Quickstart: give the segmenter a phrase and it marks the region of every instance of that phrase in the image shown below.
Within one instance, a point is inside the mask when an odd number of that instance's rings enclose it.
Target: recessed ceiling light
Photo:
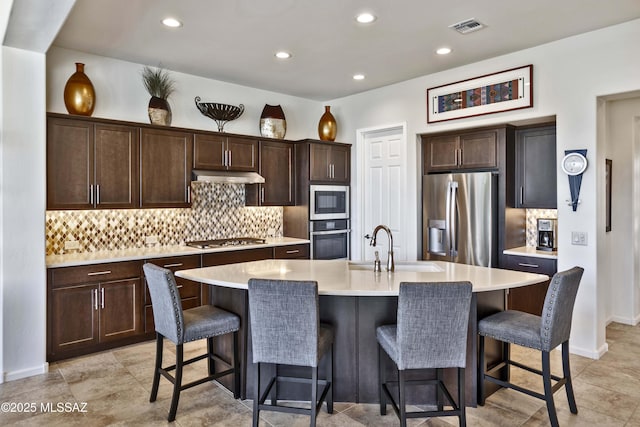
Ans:
[[[437,48],[436,53],[439,55],[446,55],[450,53],[451,53],[452,50],[450,48],[446,47],[442,47],[438,49]]]
[[[275,53],[275,56],[279,59],[288,59],[292,57],[291,53],[284,51],[279,51]]]
[[[365,79],[365,75],[363,74],[355,74],[354,76],[353,74],[353,79],[356,80],[363,80]]]
[[[360,14],[356,16],[356,20],[357,22],[365,24],[370,23],[376,20],[376,16],[370,13],[366,12]]]
[[[162,21],[163,25],[174,28],[180,27],[182,26],[182,22],[176,19],[177,18],[168,17],[164,19]]]

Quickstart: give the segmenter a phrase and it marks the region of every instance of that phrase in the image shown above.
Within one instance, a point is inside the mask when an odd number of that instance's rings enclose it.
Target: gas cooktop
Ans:
[[[256,244],[262,244],[266,242],[266,240],[261,238],[245,237],[239,237],[237,238],[215,239],[211,240],[191,241],[185,242],[186,245],[192,247],[201,249],[216,248],[220,247],[237,246]]]

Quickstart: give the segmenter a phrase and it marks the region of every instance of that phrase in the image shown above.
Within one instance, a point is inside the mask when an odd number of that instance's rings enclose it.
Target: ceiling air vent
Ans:
[[[471,18],[451,25],[448,27],[453,29],[462,34],[467,34],[481,29],[485,27],[485,25],[479,22],[473,18]]]

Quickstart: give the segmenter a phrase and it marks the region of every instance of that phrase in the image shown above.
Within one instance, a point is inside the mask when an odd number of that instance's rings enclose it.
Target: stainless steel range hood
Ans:
[[[217,183],[246,184],[251,184],[264,183],[265,181],[264,177],[254,172],[217,171],[203,170],[192,170],[192,179],[195,181],[201,181]]]

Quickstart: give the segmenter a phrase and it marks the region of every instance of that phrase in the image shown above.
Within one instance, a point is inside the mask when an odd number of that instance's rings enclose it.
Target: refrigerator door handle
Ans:
[[[450,233],[450,255],[454,261],[457,256],[458,251],[457,218],[457,198],[458,182],[454,181],[449,182],[448,203],[448,209],[449,213],[448,216]]]

